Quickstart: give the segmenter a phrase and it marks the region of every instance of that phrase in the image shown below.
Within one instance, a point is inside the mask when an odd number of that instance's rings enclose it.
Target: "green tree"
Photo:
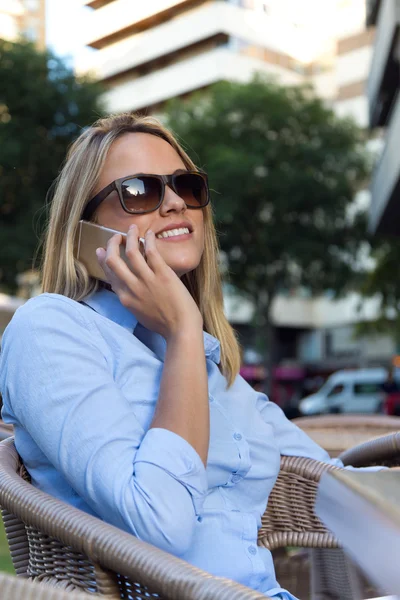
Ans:
[[[377,316],[374,320],[360,322],[355,333],[360,336],[367,335],[371,336],[383,334],[391,336],[399,346],[400,340],[400,281],[398,274],[400,259],[400,240],[396,238],[385,238],[380,235],[374,235],[372,242],[372,258],[375,262],[374,268],[369,271],[364,280],[360,290],[363,297],[368,298],[375,297],[377,301]]]
[[[255,302],[257,330],[269,349],[270,367],[273,362],[273,328],[271,324],[271,304],[279,293],[304,285],[314,295],[329,289],[338,294],[357,284],[362,268],[360,256],[365,248],[366,215],[354,209],[353,199],[356,192],[365,182],[369,166],[363,132],[350,120],[339,119],[308,87],[284,87],[259,76],[247,84],[222,82],[185,100],[174,100],[168,108],[167,117],[168,123],[198,162],[209,174],[211,186],[214,190],[213,201],[221,247],[226,257],[231,282]]]
[[[84,78],[77,77],[65,62],[48,51],[39,53],[31,43],[11,43],[0,39],[0,238],[1,242],[0,263],[0,287],[11,292],[16,286],[15,276],[31,267],[45,218],[44,210],[46,194],[52,182],[57,175],[68,146],[86,125],[102,114],[99,98],[101,90],[98,84]]]

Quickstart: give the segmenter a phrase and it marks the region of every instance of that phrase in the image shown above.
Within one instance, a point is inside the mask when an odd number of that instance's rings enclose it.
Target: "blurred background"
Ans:
[[[67,148],[83,128],[104,114],[130,110],[158,117],[175,131],[195,162],[209,173],[220,243],[226,313],[243,346],[242,375],[256,388],[267,393],[291,416],[329,412],[385,412],[384,391],[389,378],[395,390],[400,357],[400,284],[397,272],[400,255],[400,0],[64,0],[0,0],[0,335],[18,307],[40,291],[40,246],[50,202],[47,192],[60,167]]]

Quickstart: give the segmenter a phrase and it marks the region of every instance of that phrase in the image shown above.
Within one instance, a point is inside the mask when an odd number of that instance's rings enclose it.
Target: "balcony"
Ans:
[[[224,11],[229,6],[217,3],[208,4],[156,27],[119,41],[93,53],[88,58],[89,64],[79,64],[79,71],[89,70],[95,73],[96,77],[104,81],[146,65],[159,58],[174,54],[184,49],[189,48],[198,43],[211,38],[223,31]]]
[[[83,5],[90,8],[97,9],[102,7],[114,1],[115,0],[82,0]]]
[[[175,16],[184,9],[190,8],[205,2],[205,0],[151,0],[151,2],[135,2],[131,0],[115,0],[102,5],[92,13],[92,18],[90,32],[91,36],[87,43],[91,47],[99,49],[136,32],[153,27]],[[96,6],[99,2],[91,2],[88,6]]]
[[[236,53],[226,47],[220,47],[178,62],[162,69],[157,70],[149,74],[117,84],[105,94],[106,107],[109,112],[117,112],[144,109],[162,103],[171,98],[180,96],[210,85],[220,80],[247,81],[256,71],[269,73],[289,85],[299,83],[299,77],[296,73],[292,73],[276,65],[272,65],[261,60]]]
[[[390,126],[387,131],[386,141],[384,150],[378,165],[375,170],[371,188],[372,196],[370,215],[370,230],[373,232],[377,231],[392,234],[399,234],[400,210],[400,155],[399,151],[400,129],[400,95],[399,93],[390,120]]]
[[[78,66],[79,72],[90,71],[99,79],[104,81],[116,79],[120,76],[139,69],[150,68],[151,64],[159,59],[163,62],[167,61],[175,54],[184,54],[218,36],[237,41],[236,45],[241,50],[250,45],[266,51],[268,55],[264,60],[278,64],[282,67],[299,71],[302,64],[297,57],[296,48],[301,45],[301,40],[290,35],[283,25],[279,29],[267,15],[254,13],[224,2],[208,2],[200,6],[184,13],[171,20],[106,46],[90,55],[86,64],[82,63]]]
[[[370,109],[370,123],[372,127],[385,125],[392,106],[393,101],[400,84],[400,4],[399,0],[382,0],[376,17],[377,25],[374,52],[368,82],[367,91]]]

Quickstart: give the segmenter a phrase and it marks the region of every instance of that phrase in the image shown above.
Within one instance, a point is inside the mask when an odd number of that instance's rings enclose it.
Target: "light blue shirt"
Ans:
[[[267,549],[257,546],[257,534],[269,495],[278,476],[281,455],[303,456],[340,465],[284,416],[280,408],[264,395],[256,392],[239,375],[229,390],[218,366],[220,355],[219,341],[204,333],[204,346],[207,363],[211,429],[207,469],[191,445],[177,434],[162,428],[150,428],[158,396],[166,345],[162,337],[144,328],[111,291],[102,290],[86,300],[86,306],[61,295],[44,294],[30,300],[16,312],[3,337],[0,376],[4,421],[14,425],[16,447],[37,487],[215,575],[230,578],[273,597],[293,599],[292,595],[280,588],[276,580],[271,554]]]

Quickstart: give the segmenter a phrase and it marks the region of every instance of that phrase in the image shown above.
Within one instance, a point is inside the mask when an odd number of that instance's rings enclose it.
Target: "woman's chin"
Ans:
[[[180,278],[184,275],[196,269],[200,261],[186,261],[178,260],[176,261],[166,261],[168,265]]]
[[[181,278],[195,269],[197,265],[191,268],[189,267],[182,267],[174,266],[176,267],[171,266],[171,267],[180,279]]]
[[[169,267],[180,277],[192,271],[198,267],[201,259],[201,255],[198,251],[194,252],[188,251],[182,248],[179,251],[177,247],[171,251],[168,247],[168,251],[160,248],[160,253],[163,258]]]

